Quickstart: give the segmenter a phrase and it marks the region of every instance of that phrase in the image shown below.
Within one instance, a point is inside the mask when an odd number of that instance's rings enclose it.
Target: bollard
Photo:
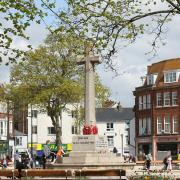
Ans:
[[[27,174],[28,170],[27,172],[27,169],[25,169],[26,180],[28,179]]]
[[[68,177],[68,170],[65,170],[66,176],[66,180]]]
[[[14,180],[14,169],[12,169],[12,180]]]
[[[79,175],[79,180],[81,180],[81,168],[79,171],[80,174]]]

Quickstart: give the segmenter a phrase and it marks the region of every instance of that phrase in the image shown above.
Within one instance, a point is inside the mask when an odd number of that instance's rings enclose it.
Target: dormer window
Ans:
[[[147,85],[151,85],[155,84],[156,78],[157,78],[157,74],[148,74],[147,77]]]
[[[164,75],[164,82],[167,83],[177,82],[178,81],[178,77],[179,73],[176,71],[167,71],[169,72],[165,72]]]

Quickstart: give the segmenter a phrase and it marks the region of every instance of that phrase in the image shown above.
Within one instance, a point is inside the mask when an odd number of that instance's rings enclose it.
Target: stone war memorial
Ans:
[[[73,136],[72,143],[72,150],[69,155],[69,157],[63,157],[62,163],[65,164],[93,165],[110,164],[115,164],[122,163],[122,157],[119,157],[114,154],[113,153],[108,151],[108,148],[107,137],[98,135],[98,129],[96,125],[95,108],[95,79],[94,81],[95,75],[95,64],[96,64],[100,63],[100,59],[99,55],[95,55],[91,45],[87,43],[85,46],[85,57],[79,61],[78,62],[79,65],[85,64],[85,122],[83,130],[83,135],[77,135]]]

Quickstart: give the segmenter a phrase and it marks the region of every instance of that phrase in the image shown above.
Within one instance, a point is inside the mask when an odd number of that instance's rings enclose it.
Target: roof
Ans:
[[[148,74],[158,73],[162,71],[173,70],[180,69],[180,58],[175,58],[177,59],[170,59],[162,61],[155,63],[150,66],[148,66]]]
[[[99,122],[117,122],[126,120],[130,120],[134,118],[134,115],[133,108],[121,108],[121,110],[119,111],[115,108],[97,108],[96,111],[96,121]]]
[[[14,136],[27,136],[27,134],[25,134],[19,131],[15,130],[14,131]]]

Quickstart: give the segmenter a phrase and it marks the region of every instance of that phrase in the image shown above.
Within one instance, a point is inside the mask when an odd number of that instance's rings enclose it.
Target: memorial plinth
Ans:
[[[72,144],[73,142],[73,148],[69,155],[69,157],[63,157],[63,164],[82,164],[87,165],[92,164],[90,165],[97,164],[113,164],[122,163],[123,161],[122,157],[119,157],[114,154],[113,153],[108,151],[107,142],[107,140],[105,136],[93,135],[76,135],[78,136],[74,136],[73,139]]]

